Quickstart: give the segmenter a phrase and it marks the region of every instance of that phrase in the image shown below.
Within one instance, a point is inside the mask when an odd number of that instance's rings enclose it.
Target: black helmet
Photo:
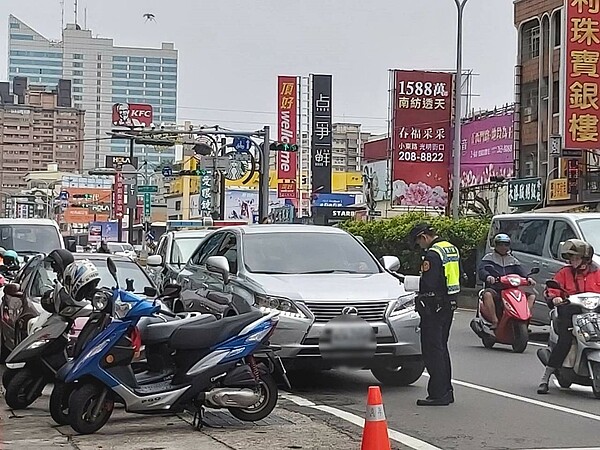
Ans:
[[[64,271],[66,267],[74,262],[74,258],[71,252],[67,250],[63,249],[56,249],[49,253],[45,259],[46,262],[50,263],[52,269],[57,275],[61,280]]]
[[[434,230],[429,223],[420,223],[416,225],[415,225],[410,232],[409,237],[410,243],[415,244],[418,237],[424,234],[434,234]]]

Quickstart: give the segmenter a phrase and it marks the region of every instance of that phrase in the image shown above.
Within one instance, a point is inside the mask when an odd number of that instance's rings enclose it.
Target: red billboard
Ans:
[[[291,144],[297,144],[297,111],[298,83],[297,77],[291,76],[278,76],[278,117],[277,121],[278,137],[278,141]],[[278,190],[280,198],[296,198],[297,160],[297,152],[278,152],[277,157],[277,166]]]
[[[395,87],[393,91],[392,111],[393,115],[392,159],[392,206],[422,206],[445,208],[448,202],[449,172],[451,149],[452,92],[453,86],[453,74],[444,72],[402,71],[394,71]]]
[[[126,127],[149,127],[153,120],[153,110],[151,105],[147,104],[121,103],[117,103],[113,105],[112,114],[112,122],[113,126]]]
[[[94,221],[104,221],[109,220],[111,204],[111,189],[87,188],[77,188],[67,187],[62,190],[68,193],[68,200],[66,208],[64,207],[63,222],[73,224],[88,224]]]
[[[113,212],[116,219],[122,219],[124,214],[124,186],[123,177],[121,172],[117,172],[115,175],[115,181],[113,187]]]
[[[600,58],[600,1],[583,1],[569,0],[566,4],[567,17],[566,24],[566,86],[564,148],[569,149],[600,149],[599,133],[600,117],[599,86],[599,74],[598,65]]]

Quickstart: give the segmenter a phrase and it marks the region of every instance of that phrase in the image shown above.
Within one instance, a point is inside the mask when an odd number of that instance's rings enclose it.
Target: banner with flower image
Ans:
[[[513,112],[505,114],[485,117],[463,124],[461,131],[462,140],[461,145],[461,186],[465,187],[481,185],[490,183],[491,176],[509,178],[513,176],[514,156],[513,152],[514,142],[513,129],[514,119]]]
[[[445,208],[448,203],[449,169],[452,141],[451,130],[452,108],[453,74],[444,72],[408,71],[393,71],[394,81],[392,108],[393,135],[392,140],[392,206],[411,206]]]

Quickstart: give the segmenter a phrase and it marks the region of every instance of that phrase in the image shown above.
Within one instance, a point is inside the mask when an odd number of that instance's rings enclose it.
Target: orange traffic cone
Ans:
[[[389,439],[387,426],[380,388],[377,386],[370,386],[368,392],[366,416],[362,439],[361,450],[391,450],[390,440]]]

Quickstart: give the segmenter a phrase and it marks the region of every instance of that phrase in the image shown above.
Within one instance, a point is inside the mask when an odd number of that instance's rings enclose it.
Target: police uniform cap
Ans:
[[[426,223],[420,223],[416,225],[415,225],[411,231],[410,230],[409,238],[410,242],[414,243],[420,235],[424,234],[425,233],[430,233],[434,232],[434,230],[430,224]]]

